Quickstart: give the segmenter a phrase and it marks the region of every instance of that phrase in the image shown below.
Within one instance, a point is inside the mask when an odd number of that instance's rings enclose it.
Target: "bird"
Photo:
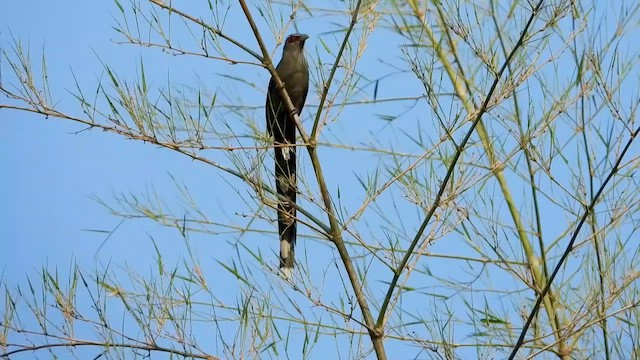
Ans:
[[[277,208],[278,220],[278,230],[280,241],[280,261],[279,266],[285,277],[289,278],[295,262],[295,247],[297,234],[296,221],[296,208],[295,208],[297,189],[296,160],[296,124],[290,119],[289,114],[272,77],[269,83],[265,107],[268,135],[273,137],[275,160],[275,183],[278,196]],[[309,36],[305,34],[295,33],[287,37],[284,46],[281,59],[276,68],[276,72],[283,83],[297,114],[300,115],[305,103],[309,86],[309,74],[308,65],[304,53],[304,45]]]

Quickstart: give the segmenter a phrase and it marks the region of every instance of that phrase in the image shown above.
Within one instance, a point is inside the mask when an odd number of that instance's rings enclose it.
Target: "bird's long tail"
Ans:
[[[289,271],[294,267],[295,259],[295,246],[297,233],[296,226],[296,209],[293,205],[296,201],[297,178],[296,175],[296,150],[295,146],[286,146],[290,144],[276,144],[275,159],[275,167],[276,189],[280,198],[278,202],[278,225],[280,240],[280,268]]]

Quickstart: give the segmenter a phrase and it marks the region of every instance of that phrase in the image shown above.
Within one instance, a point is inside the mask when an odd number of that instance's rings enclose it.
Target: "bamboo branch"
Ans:
[[[336,247],[345,268],[364,318],[364,322],[371,337],[374,349],[379,360],[387,359],[382,339],[383,335],[382,328],[377,327],[374,320],[361,284],[351,260],[349,253],[341,234],[341,228],[338,223],[332,205],[331,197],[326,184],[314,139],[307,136],[303,129],[298,116],[282,82],[278,75],[270,58],[265,44],[244,0],[239,0],[244,12],[262,51],[264,59],[263,64],[269,70],[289,113],[290,119],[294,121],[300,132],[309,154],[320,191],[331,228],[330,239]],[[359,0],[353,12],[353,19],[357,19],[362,0]],[[347,42],[350,32],[345,35],[343,46]],[[340,59],[336,58],[336,65]],[[322,107],[320,106],[318,111],[320,112]]]
[[[381,307],[377,322],[377,327],[383,327],[385,323],[387,309],[393,296],[395,288],[404,269],[408,263],[428,224],[436,210],[439,206],[448,183],[459,160],[468,142],[485,113],[488,109],[489,104],[501,78],[515,54],[523,46],[525,37],[544,1],[540,0],[534,9],[516,44],[509,55],[505,60],[500,69],[496,74],[492,85],[481,106],[473,117],[473,122],[463,139],[459,144],[448,168],[445,176],[440,185],[434,201],[427,214],[394,274]]]

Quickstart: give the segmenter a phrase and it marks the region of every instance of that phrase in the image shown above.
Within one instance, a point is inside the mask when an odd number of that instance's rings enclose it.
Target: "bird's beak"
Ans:
[[[300,34],[301,40],[303,42],[305,41],[310,37],[306,34]]]

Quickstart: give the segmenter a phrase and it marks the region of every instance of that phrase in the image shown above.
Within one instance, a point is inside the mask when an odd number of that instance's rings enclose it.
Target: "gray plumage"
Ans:
[[[280,268],[289,273],[294,266],[295,260],[294,249],[297,235],[296,222],[296,210],[293,205],[296,201],[297,186],[296,163],[296,125],[289,117],[285,106],[272,78],[269,84],[266,102],[266,109],[267,131],[274,140],[276,189],[278,194],[287,200],[279,199],[277,208],[278,216],[278,226],[280,241]],[[281,60],[276,68],[279,77],[282,81],[298,115],[303,109],[308,91],[309,83],[308,65],[304,55],[304,44],[308,36],[304,34],[291,34],[286,39]]]

